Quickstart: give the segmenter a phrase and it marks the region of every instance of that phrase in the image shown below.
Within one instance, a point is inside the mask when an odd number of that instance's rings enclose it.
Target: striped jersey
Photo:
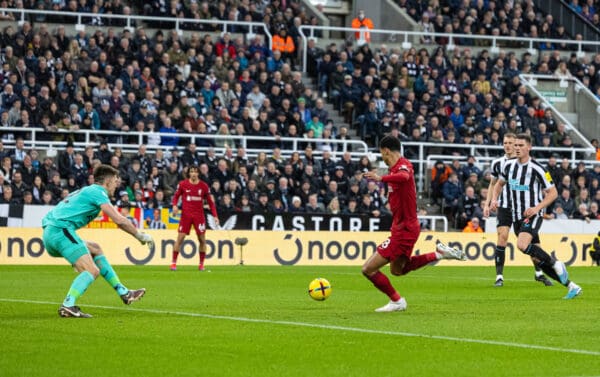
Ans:
[[[554,187],[554,183],[550,174],[544,167],[531,157],[528,162],[521,164],[516,158],[508,161],[505,166],[503,171],[499,178],[505,182],[510,196],[510,202],[512,206],[512,212],[513,222],[524,219],[523,213],[527,208],[534,207],[543,200],[544,190]],[[541,218],[542,212],[540,210],[539,217]]]
[[[505,155],[492,161],[491,168],[491,174],[494,179],[498,180],[502,173],[505,167],[508,162],[513,160],[516,157],[509,158]],[[498,207],[508,209],[506,208],[511,208],[510,196],[508,194],[508,185],[504,185],[498,200]]]

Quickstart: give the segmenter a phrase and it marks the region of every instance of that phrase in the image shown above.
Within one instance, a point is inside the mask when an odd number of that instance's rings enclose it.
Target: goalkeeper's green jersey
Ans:
[[[101,205],[111,202],[107,191],[102,185],[94,184],[71,193],[65,198],[42,219],[42,227],[51,226],[61,228],[78,229],[86,225],[96,218],[99,214]]]

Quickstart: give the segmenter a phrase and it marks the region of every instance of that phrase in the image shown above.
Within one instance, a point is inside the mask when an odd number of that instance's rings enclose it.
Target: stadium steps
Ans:
[[[577,125],[578,123],[578,113],[573,113],[561,112],[561,115],[564,116],[567,121],[574,125]]]

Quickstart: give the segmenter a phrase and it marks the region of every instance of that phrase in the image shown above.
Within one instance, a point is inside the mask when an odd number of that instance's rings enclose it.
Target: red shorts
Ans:
[[[412,254],[415,245],[419,236],[419,232],[405,230],[401,230],[390,234],[392,235],[377,247],[377,252],[383,257],[389,260],[390,262],[395,260],[400,256],[405,256],[409,258]]]
[[[192,224],[195,230],[198,235],[206,233],[206,221],[204,215],[182,215],[179,223],[178,232],[180,233],[184,233],[187,235],[189,235]]]

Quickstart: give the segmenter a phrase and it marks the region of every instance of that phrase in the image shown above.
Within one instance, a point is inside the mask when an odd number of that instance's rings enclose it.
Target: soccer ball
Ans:
[[[328,298],[331,294],[332,290],[331,285],[327,279],[321,278],[316,278],[310,282],[308,292],[311,298],[318,301],[322,301]]]

